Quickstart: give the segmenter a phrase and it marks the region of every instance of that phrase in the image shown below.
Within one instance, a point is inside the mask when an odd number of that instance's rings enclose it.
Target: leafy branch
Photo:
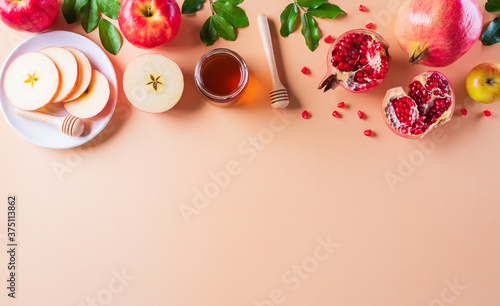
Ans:
[[[280,30],[281,37],[288,37],[294,30],[295,24],[300,11],[302,11],[302,27],[301,32],[305,39],[306,44],[311,51],[313,51],[317,48],[319,41],[319,29],[316,20],[312,17],[333,19],[334,18],[341,14],[345,14],[345,12],[336,5],[328,2],[328,0],[292,0],[294,1],[285,7],[280,16],[281,25]]]
[[[208,0],[211,11],[211,16],[206,20],[201,29],[200,34],[200,38],[205,45],[208,46],[212,46],[219,37],[229,41],[235,41],[236,37],[235,28],[245,27],[249,25],[248,18],[244,10],[237,6],[245,0]],[[197,12],[201,7],[205,0],[184,0],[182,7],[182,14],[189,14]]]
[[[114,25],[106,19],[102,18],[101,14],[115,20],[118,18],[118,11],[121,3],[116,0],[64,0],[62,10],[65,19],[68,24],[75,23],[80,15],[81,24],[86,33],[89,33],[97,27],[99,28],[99,37],[104,48],[109,52],[115,55],[119,52],[122,44],[120,34]]]
[[[500,16],[497,16],[494,20],[490,22],[490,23],[486,29],[483,33],[481,38],[482,44],[488,46],[500,42]],[[500,12],[500,0],[488,0],[485,5],[486,11],[491,12]]]

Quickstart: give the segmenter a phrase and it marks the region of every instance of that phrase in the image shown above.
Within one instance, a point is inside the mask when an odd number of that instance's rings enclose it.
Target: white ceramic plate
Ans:
[[[117,83],[116,74],[113,66],[109,59],[102,49],[93,42],[85,37],[71,32],[63,31],[53,31],[35,35],[27,39],[15,48],[9,55],[4,63],[0,73],[1,94],[0,95],[0,106],[5,117],[10,126],[21,136],[30,142],[36,145],[47,148],[56,149],[61,149],[72,148],[83,144],[89,141],[101,132],[108,123],[114,111],[117,101]],[[78,137],[71,137],[64,134],[56,128],[47,124],[20,117],[15,114],[15,108],[8,100],[3,90],[5,73],[7,68],[12,61],[20,55],[32,51],[39,51],[44,48],[51,46],[58,46],[62,47],[67,46],[75,48],[84,53],[88,58],[93,68],[98,70],[106,76],[109,81],[111,94],[105,109],[95,117],[84,119],[85,125],[85,130],[82,136]],[[41,111],[58,116],[64,116],[68,114],[60,103],[46,105]]]

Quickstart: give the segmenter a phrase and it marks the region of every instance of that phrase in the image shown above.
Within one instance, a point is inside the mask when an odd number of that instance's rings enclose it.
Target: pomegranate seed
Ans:
[[[337,104],[337,107],[342,108],[346,107],[345,106],[345,102],[341,102]]]
[[[365,130],[364,133],[364,135],[369,137],[370,136],[372,135],[372,130]]]
[[[484,114],[486,117],[490,117],[492,114],[489,110],[485,110],[484,113]]]
[[[333,111],[332,116],[336,118],[339,118],[340,116],[340,115],[337,111]]]
[[[360,5],[359,7],[359,11],[366,12],[367,10],[367,9],[364,5]]]
[[[370,23],[366,24],[365,28],[366,27],[368,29],[372,29],[374,25],[371,21]]]
[[[467,114],[467,110],[464,108],[463,107],[460,111],[463,116],[466,116]]]
[[[305,109],[302,113],[302,118],[307,119],[311,116],[310,115],[308,111],[306,110]]]
[[[324,42],[327,43],[331,43],[333,41],[333,37],[331,35],[327,35],[329,36],[325,37]]]
[[[307,67],[303,67],[301,70],[301,71],[304,75],[308,74],[308,68]]]
[[[362,119],[364,119],[365,116],[363,112],[362,111],[358,111],[357,113],[359,118]]]

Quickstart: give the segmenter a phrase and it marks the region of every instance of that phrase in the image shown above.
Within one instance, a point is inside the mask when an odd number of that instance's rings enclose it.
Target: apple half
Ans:
[[[146,54],[138,57],[131,62],[127,67],[123,76],[123,86],[125,94],[130,103],[140,110],[151,113],[160,113],[168,110],[174,106],[180,99],[182,95],[184,87],[184,80],[182,72],[178,65],[167,57],[156,54]]]
[[[78,75],[79,73],[78,82],[76,87],[70,95],[63,100],[65,101],[69,101],[73,100],[77,98],[85,92],[89,85],[92,77],[92,67],[89,60],[85,54],[79,50],[69,47],[65,47],[63,48],[71,52],[76,59],[78,63]]]
[[[39,52],[28,52],[16,58],[9,66],[6,71],[4,78],[4,91],[9,101],[16,107],[20,109],[29,111],[41,108],[53,101],[58,91],[60,82],[60,75],[55,63],[50,58]]]
[[[63,106],[71,115],[82,118],[90,118],[100,113],[105,107],[109,99],[110,93],[110,88],[108,80],[102,73],[94,69],[92,71],[92,79],[87,89],[77,99],[67,102],[63,102]]]
[[[74,55],[69,51],[61,47],[48,47],[41,50],[40,52],[48,57],[53,60],[57,67],[60,73],[61,77],[61,83],[59,91],[56,96],[56,97],[52,103],[60,102],[66,99],[71,94],[78,84],[79,72],[78,62]]]

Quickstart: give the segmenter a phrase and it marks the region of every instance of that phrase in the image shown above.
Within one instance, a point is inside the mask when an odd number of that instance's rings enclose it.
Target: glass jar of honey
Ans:
[[[244,91],[248,82],[248,68],[243,58],[235,52],[226,48],[218,48],[210,51],[203,55],[198,62],[195,71],[195,83],[198,89],[210,103],[220,106],[228,106],[234,104]]]

